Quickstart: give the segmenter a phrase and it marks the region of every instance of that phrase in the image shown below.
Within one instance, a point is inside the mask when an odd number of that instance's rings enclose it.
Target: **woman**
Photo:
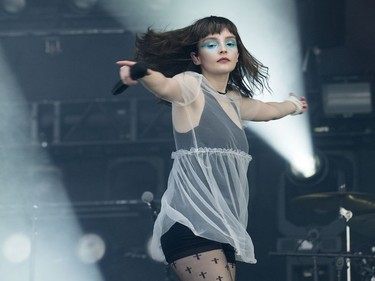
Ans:
[[[247,51],[242,42],[235,25],[227,19],[222,17],[211,16],[199,20],[191,25],[181,29],[163,32],[156,32],[150,29],[144,34],[138,37],[135,61],[119,61],[121,79],[125,85],[134,85],[138,82],[130,77],[130,68],[138,61],[145,61],[149,67],[145,76],[138,80],[157,97],[172,104],[172,118],[176,148],[172,155],[174,161],[168,182],[168,187],[161,200],[161,210],[155,223],[152,242],[153,254],[155,258],[166,259],[181,280],[235,280],[236,260],[252,263],[256,262],[252,242],[247,230],[248,191],[247,170],[251,157],[248,153],[248,145],[241,120],[267,121],[305,112],[308,107],[304,98],[299,99],[293,95],[286,101],[280,103],[274,102],[263,102],[252,99],[255,88],[261,90],[267,87],[268,70]]]

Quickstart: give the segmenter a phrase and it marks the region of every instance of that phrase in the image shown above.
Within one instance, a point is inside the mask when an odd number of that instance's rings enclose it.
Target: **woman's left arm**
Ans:
[[[306,101],[305,97],[297,98],[294,94],[290,94],[289,98],[282,102],[264,102],[250,98],[242,97],[241,108],[241,116],[242,120],[253,121],[265,121],[276,120],[284,117],[290,115],[296,115],[304,113],[308,109],[308,105]]]

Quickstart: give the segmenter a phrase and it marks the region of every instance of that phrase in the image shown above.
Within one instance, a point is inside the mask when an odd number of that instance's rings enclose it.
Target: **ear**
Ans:
[[[196,65],[200,65],[201,63],[199,57],[195,52],[191,52],[190,55],[194,64]]]

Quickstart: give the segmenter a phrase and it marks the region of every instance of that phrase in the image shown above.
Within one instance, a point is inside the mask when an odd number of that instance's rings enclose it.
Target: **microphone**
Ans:
[[[130,76],[133,80],[137,80],[143,77],[147,74],[147,70],[148,68],[145,62],[139,62],[130,67]],[[129,85],[124,84],[121,80],[117,82],[112,89],[112,94],[114,95],[118,95],[125,91],[129,86]]]
[[[158,210],[157,205],[156,207],[154,200],[153,202],[154,197],[153,193],[149,191],[145,191],[142,195],[142,201],[146,203],[152,211],[153,213],[153,219],[155,220],[157,218],[158,214]]]

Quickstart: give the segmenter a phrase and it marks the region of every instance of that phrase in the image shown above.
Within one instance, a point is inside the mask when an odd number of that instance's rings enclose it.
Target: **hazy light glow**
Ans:
[[[260,137],[274,149],[285,159],[301,174],[307,175],[313,173],[312,164],[312,160],[314,156],[310,134],[308,130],[309,126],[308,126],[306,118],[302,116],[294,117],[291,116],[284,119],[266,123],[246,122],[249,129]]]
[[[316,174],[318,167],[319,163],[318,163],[316,158],[309,155],[299,155],[294,159],[292,159],[291,163],[291,167],[292,173],[298,177],[310,178],[311,177]]]
[[[148,239],[146,247],[147,253],[149,257],[152,257],[151,246],[152,236]],[[158,262],[163,262],[163,260],[162,259],[158,260],[159,259],[153,259]]]
[[[22,11],[26,8],[26,0],[2,0],[2,3],[1,3],[4,10],[5,11],[10,14],[16,14]]]
[[[3,244],[3,254],[5,258],[9,261],[13,263],[20,263],[28,259],[30,255],[31,251],[31,242],[30,238],[26,235],[22,233],[16,233],[11,235],[6,238]]]
[[[262,5],[259,9],[259,14],[264,16],[260,24],[264,29],[261,34],[261,38],[252,41],[248,40],[247,44],[254,50],[255,56],[259,58],[270,70],[270,85],[273,91],[272,95],[265,93],[261,95],[256,95],[255,98],[265,101],[281,101],[287,99],[290,93],[293,93],[300,97],[305,95],[303,80],[302,65],[302,58],[298,33],[294,2],[287,0],[280,1],[274,0],[274,5]],[[303,175],[312,175],[314,172],[312,161],[313,157],[313,150],[311,138],[308,113],[300,116],[289,116],[280,120],[264,123],[246,122],[246,126],[266,142]],[[273,31],[275,26],[277,26],[277,32]]]
[[[40,281],[64,281],[68,279],[72,281],[102,281],[103,279],[98,269],[79,266],[74,262],[76,243],[82,232],[75,217],[62,219],[55,215],[57,208],[48,207],[51,202],[58,202],[69,209],[70,205],[60,175],[59,169],[55,168],[46,151],[35,145],[31,145],[30,128],[30,116],[29,105],[24,98],[23,93],[4,56],[0,45],[0,146],[0,183],[0,262],[1,280],[13,281],[34,279]],[[7,216],[7,210],[14,210],[15,215]],[[30,238],[23,234],[28,233]]]
[[[82,11],[87,11],[91,9],[97,4],[98,0],[71,0],[72,5],[74,5],[74,7]]]
[[[105,254],[106,250],[106,245],[102,237],[97,234],[93,233],[87,233],[89,234],[84,234],[79,240],[77,248],[77,253],[80,260],[84,263],[90,264],[95,263],[101,260]]]

